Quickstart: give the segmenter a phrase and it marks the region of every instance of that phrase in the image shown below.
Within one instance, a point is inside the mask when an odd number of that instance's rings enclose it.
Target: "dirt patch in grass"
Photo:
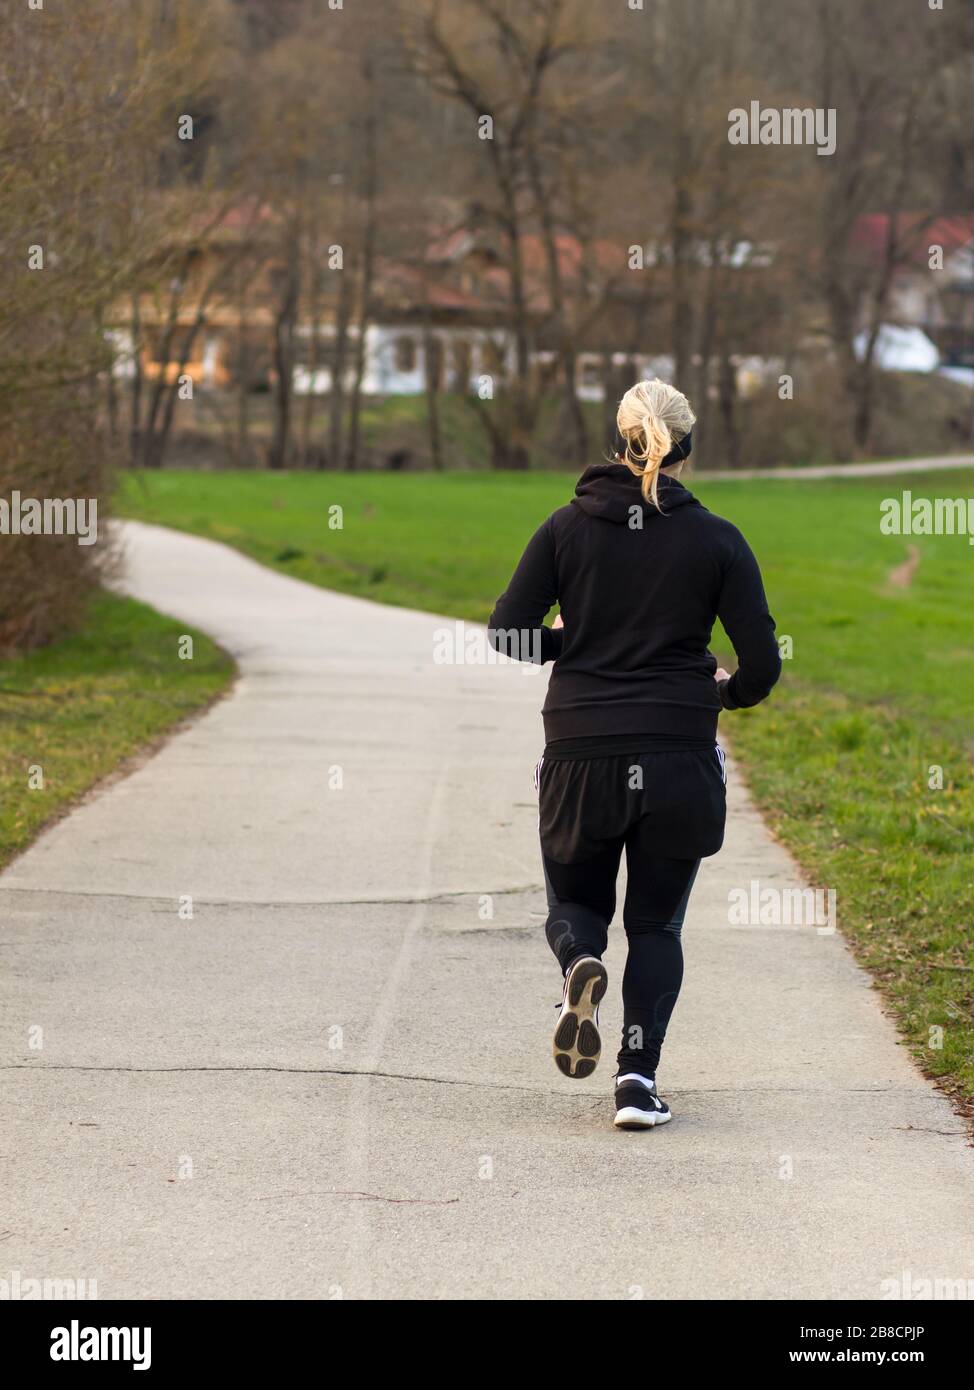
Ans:
[[[907,589],[911,586],[920,562],[920,551],[916,546],[911,544],[908,548],[907,558],[902,563],[891,570],[888,579],[889,586],[899,589]]]

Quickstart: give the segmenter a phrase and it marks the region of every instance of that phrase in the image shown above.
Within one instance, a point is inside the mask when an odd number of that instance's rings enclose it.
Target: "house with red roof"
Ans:
[[[887,322],[896,327],[920,328],[938,349],[943,366],[974,367],[974,215],[936,216],[908,213],[894,219],[885,214],[873,214],[860,218],[853,229],[852,246],[877,266],[891,254],[894,268]]]

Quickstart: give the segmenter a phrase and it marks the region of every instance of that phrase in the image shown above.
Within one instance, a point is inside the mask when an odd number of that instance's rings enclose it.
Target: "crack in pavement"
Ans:
[[[500,897],[545,891],[543,884],[538,883],[495,889],[481,887],[447,890],[428,896],[418,895],[372,898],[281,900],[271,901],[244,899],[208,899],[194,896],[194,906],[213,907],[236,907],[270,909],[316,908],[335,906],[351,906],[387,905],[394,906],[447,903],[456,899],[487,895]],[[170,904],[181,896],[175,892],[169,897],[157,894],[128,894],[68,889],[19,887],[15,885],[2,885],[0,889],[0,897],[4,893],[111,901],[133,901],[147,903]]]
[[[366,1077],[376,1079],[517,1092],[533,1095],[544,1095],[567,1099],[571,1098],[567,1092],[517,1084],[369,1070],[269,1066],[195,1066],[175,1067],[87,1066],[83,1064],[0,1064],[0,1071],[19,1070],[37,1072],[91,1072],[101,1074],[250,1074]],[[832,1095],[838,1088],[779,1087],[774,1085],[743,1087],[694,1087],[674,1088],[667,1093],[680,1096],[758,1094]],[[894,1094],[903,1092],[905,1088],[893,1086],[873,1087],[841,1087],[842,1094]],[[966,1137],[966,1130],[950,1131],[923,1131],[961,1137]],[[596,1093],[578,1091],[574,1097],[591,1099]],[[900,1129],[922,1131],[918,1126],[896,1126]]]

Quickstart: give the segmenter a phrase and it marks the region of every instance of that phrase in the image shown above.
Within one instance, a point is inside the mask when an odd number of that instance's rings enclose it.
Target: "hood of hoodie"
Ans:
[[[639,507],[647,518],[661,514],[652,503],[644,501],[641,490],[641,479],[624,464],[612,463],[601,463],[588,467],[578,481],[572,503],[590,515],[618,524],[628,524],[634,507]],[[677,479],[662,473],[659,478],[658,493],[661,512],[667,514],[683,505],[701,506],[700,502]]]

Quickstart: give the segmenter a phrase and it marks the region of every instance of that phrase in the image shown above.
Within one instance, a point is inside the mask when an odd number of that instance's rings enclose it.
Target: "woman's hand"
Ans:
[[[560,611],[556,616],[552,624],[552,629],[555,630],[564,628],[564,624]]]
[[[722,668],[718,668],[714,674],[714,678],[716,682],[730,678],[730,673]]]

